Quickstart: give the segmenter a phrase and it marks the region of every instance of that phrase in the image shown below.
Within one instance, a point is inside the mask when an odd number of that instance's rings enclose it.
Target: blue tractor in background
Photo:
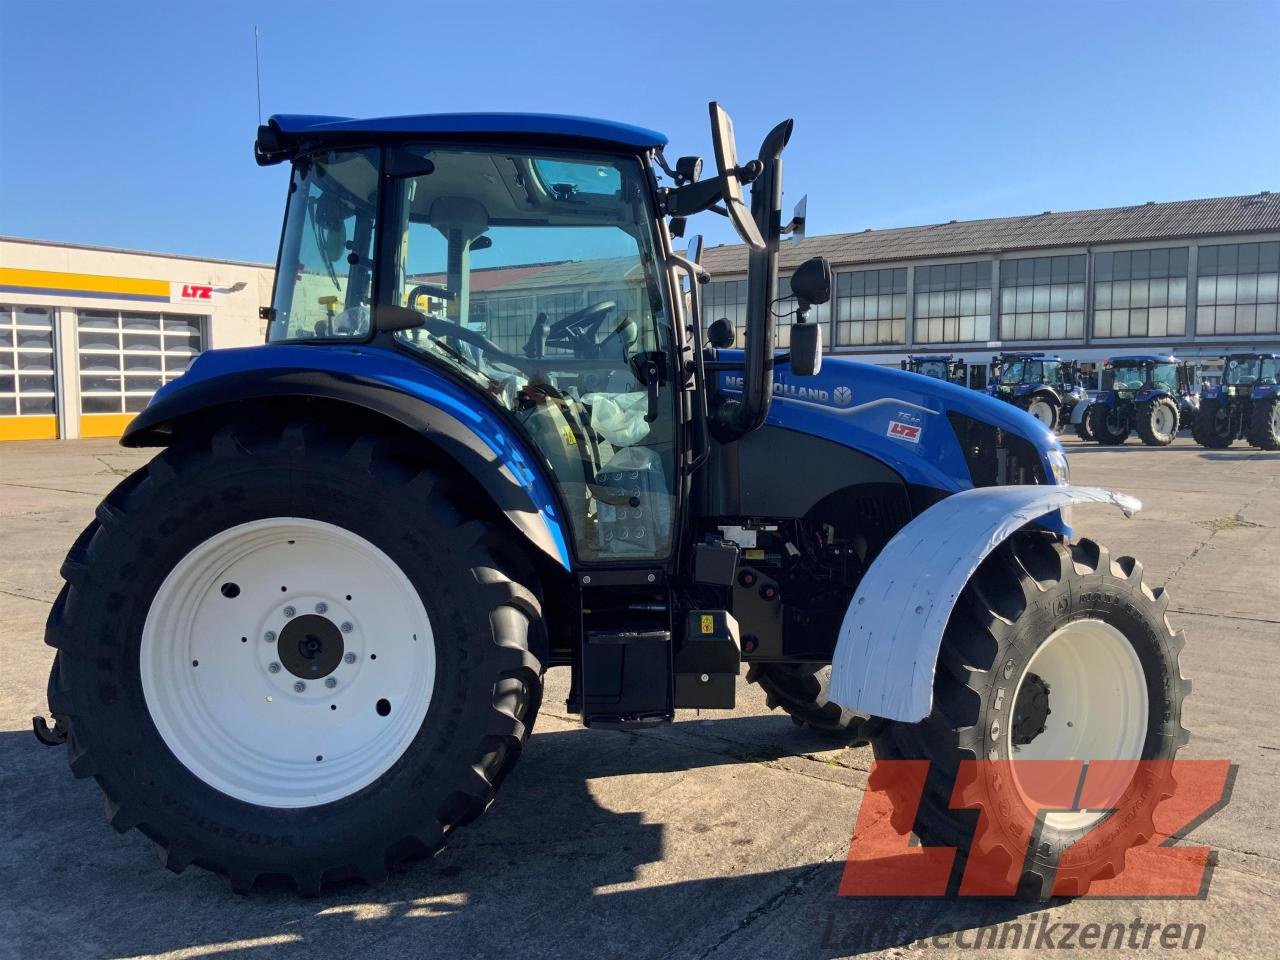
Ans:
[[[396,862],[430,855],[490,806],[535,726],[548,667],[570,670],[568,710],[594,729],[642,729],[671,722],[679,709],[732,709],[740,669],[798,723],[846,741],[869,739],[878,758],[928,761],[924,802],[901,811],[924,841],[966,848],[977,818],[949,805],[964,762],[980,756],[985,845],[999,845],[1003,883],[1030,897],[1078,893],[1124,866],[1112,855],[1146,836],[1162,786],[1126,774],[1084,811],[1047,814],[1030,846],[1020,760],[1166,761],[1183,745],[1180,636],[1167,623],[1168,595],[1143,583],[1142,564],[1072,534],[1066,508],[1087,501],[1138,509],[1125,495],[1070,484],[1068,462],[1048,423],[967,388],[841,358],[824,359],[811,307],[830,298],[831,268],[819,257],[800,265],[789,283],[796,305],[788,352],[775,352],[779,242],[804,224],[781,219],[782,157],[793,123],[779,123],[751,159],[739,161],[728,114],[710,104],[714,173],[692,155],[668,163],[662,134],[630,125],[560,115],[451,114],[371,119],[276,115],[256,135],[257,162],[289,165],[289,186],[265,345],[206,352],[132,421],[121,442],[158,453],[108,495],[67,556],[45,636],[56,652],[38,737],[67,745],[72,773],[98,781],[114,828],[142,830],[173,871],[198,864],[245,892],[260,878],[288,878],[305,893],[351,877],[374,883]],[[749,248],[745,348],[730,350],[727,320],[701,328],[703,267],[674,246],[691,215],[723,212]],[[1060,855],[1118,807],[1103,854]]]
[[[1078,373],[1076,363],[1040,352],[1004,352],[992,358],[992,381],[986,390],[989,395],[1020,407],[1051,430],[1056,430],[1071,421],[1075,407],[1088,397],[1077,381]]]
[[[1166,446],[1174,441],[1182,424],[1192,419],[1199,404],[1195,376],[1195,364],[1172,356],[1133,355],[1110,358],[1104,366],[1103,377],[1104,388],[1087,407],[1083,419],[1092,440],[1104,445],[1119,445],[1125,443],[1131,432],[1136,431],[1146,446]]]
[[[1223,371],[1220,383],[1202,390],[1200,407],[1193,426],[1193,436],[1201,446],[1212,449],[1226,449],[1237,439],[1243,438],[1254,447],[1265,450],[1280,450],[1280,354],[1268,353],[1232,354],[1223,358]]]
[[[968,363],[951,355],[910,355],[900,363],[901,369],[926,376],[963,386],[967,386]]]

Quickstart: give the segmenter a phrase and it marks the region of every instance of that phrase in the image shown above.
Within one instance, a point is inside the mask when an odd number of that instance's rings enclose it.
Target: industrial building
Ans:
[[[780,251],[781,295],[789,272],[809,257],[823,255],[832,263],[835,282],[831,302],[813,311],[828,351],[879,364],[896,364],[907,354],[948,353],[969,361],[970,386],[984,386],[993,353],[1017,350],[1044,351],[1078,361],[1094,387],[1105,359],[1114,353],[1172,353],[1199,362],[1203,376],[1217,377],[1215,358],[1228,351],[1280,351],[1277,286],[1280,273],[1280,194],[1258,194],[946,223],[810,237]],[[708,248],[701,261],[713,278],[704,289],[704,321],[726,317],[742,328],[746,309],[746,247],[735,245]],[[785,300],[778,307],[778,345],[788,344],[791,308]]]
[[[258,318],[259,306],[270,302],[273,269],[265,265],[174,256],[0,237],[0,440],[119,436],[133,415],[144,407],[156,389],[181,374],[196,355],[207,349],[261,343],[266,323]]]
[[[1217,376],[1216,358],[1225,352],[1280,351],[1280,194],[1261,194],[960,222],[809,237],[781,251],[782,294],[790,271],[814,254],[827,257],[835,272],[832,301],[813,310],[828,351],[895,366],[908,354],[945,353],[967,360],[970,386],[985,386],[992,354],[1006,350],[1047,351],[1078,362],[1095,388],[1105,359],[1114,353],[1171,352],[1199,362],[1203,377]],[[266,333],[258,308],[271,303],[272,266],[0,237],[0,440],[118,436],[159,386],[180,374],[205,349],[262,343]],[[599,266],[553,261],[476,271],[470,318],[506,349],[519,350],[539,312],[556,317],[603,298],[625,305],[638,294],[630,277]],[[709,248],[702,259],[713,280],[704,288],[704,322],[726,317],[743,328],[746,308],[746,249],[737,245]],[[785,299],[777,305],[779,347],[788,345],[791,308]]]

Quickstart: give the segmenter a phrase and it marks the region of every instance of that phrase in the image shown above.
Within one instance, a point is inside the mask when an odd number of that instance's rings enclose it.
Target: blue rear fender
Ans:
[[[415,431],[447,453],[484,488],[496,505],[533,545],[565,569],[571,568],[565,519],[553,486],[539,458],[497,412],[428,366],[391,351],[365,346],[268,345],[211,351],[198,357],[185,375],[160,389],[145,410],[131,422],[120,442],[126,446],[166,445],[181,430],[184,419],[233,403],[274,398],[313,397],[345,403],[392,420]]]

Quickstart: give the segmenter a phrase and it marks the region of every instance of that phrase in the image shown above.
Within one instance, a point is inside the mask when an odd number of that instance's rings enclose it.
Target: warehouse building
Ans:
[[[1279,351],[1280,195],[1265,192],[1251,195],[969,221],[811,237],[781,250],[780,293],[786,294],[788,273],[809,257],[823,255],[832,263],[834,282],[831,303],[813,310],[829,353],[848,354],[871,363],[896,365],[908,354],[951,354],[970,363],[970,386],[985,386],[992,354],[1002,351],[1042,351],[1078,361],[1095,388],[1105,359],[1114,353],[1171,353],[1199,362],[1202,376],[1217,377],[1217,357],[1226,352]],[[709,248],[702,259],[713,281],[704,288],[704,321],[726,317],[742,329],[746,310],[746,249],[736,245]],[[778,345],[788,344],[791,306],[785,300],[779,307]]]
[[[272,268],[265,265],[136,252],[39,241],[0,238],[0,440],[119,436],[132,416],[144,407],[156,389],[181,374],[196,355],[207,349],[261,343],[265,334],[265,321],[259,320],[259,306],[270,302]]]

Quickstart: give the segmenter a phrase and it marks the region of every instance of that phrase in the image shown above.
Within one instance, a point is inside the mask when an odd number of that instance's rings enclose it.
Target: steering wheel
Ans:
[[[603,341],[615,331],[610,330],[603,339],[599,337],[599,330],[608,314],[616,308],[616,303],[612,301],[599,301],[565,316],[554,322],[549,328],[546,342],[547,346],[566,348],[574,350],[575,354],[586,353],[589,357],[593,355]]]

